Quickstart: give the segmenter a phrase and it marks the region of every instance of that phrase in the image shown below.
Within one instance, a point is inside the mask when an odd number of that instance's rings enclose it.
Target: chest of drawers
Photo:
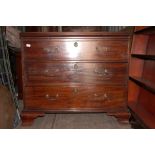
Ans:
[[[128,121],[127,99],[128,63],[128,56],[130,41],[130,37],[127,33],[122,33],[84,32],[80,33],[72,32],[57,32],[45,33],[21,33],[22,51],[22,64],[23,86],[23,91],[24,109],[22,113],[22,119],[24,124],[32,123],[33,119],[39,116],[42,116],[46,113],[69,112],[105,112],[110,115],[116,116],[120,121]]]

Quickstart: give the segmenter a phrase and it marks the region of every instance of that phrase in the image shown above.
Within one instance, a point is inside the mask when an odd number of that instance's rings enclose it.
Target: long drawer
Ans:
[[[128,70],[127,63],[99,63],[79,62],[65,62],[45,63],[36,63],[28,62],[26,63],[25,64],[25,74],[24,78],[25,78],[26,85],[47,85],[67,83],[75,83],[80,84],[78,83],[91,84],[119,84],[123,85],[127,84],[127,74]]]
[[[42,110],[66,110],[66,109],[70,110],[87,109],[87,108],[91,109],[97,108],[95,109],[113,110],[117,110],[118,108],[122,108],[126,106],[127,96],[127,91],[126,87],[112,87],[114,86],[104,87],[95,85],[83,86],[72,86],[66,85],[68,86],[64,86],[44,87],[26,87],[25,90],[25,108],[37,110],[41,109]]]
[[[55,60],[94,60],[99,61],[97,60],[112,61],[127,61],[128,57],[128,41],[126,40],[120,40],[116,39],[110,40],[105,40],[98,39],[100,40],[94,39],[90,40],[70,39],[57,40],[57,41],[53,39],[32,39],[34,40],[25,41],[23,42],[24,54],[25,59],[43,60],[50,60],[48,61]]]

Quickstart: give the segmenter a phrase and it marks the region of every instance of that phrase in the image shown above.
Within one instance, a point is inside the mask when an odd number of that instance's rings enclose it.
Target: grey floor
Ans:
[[[21,129],[129,129],[131,128],[130,124],[122,124],[117,121],[115,117],[109,116],[103,113],[86,113],[84,114],[47,114],[43,117],[38,117],[40,118],[35,119],[34,123],[30,126],[25,127],[25,126],[20,125],[16,128]]]

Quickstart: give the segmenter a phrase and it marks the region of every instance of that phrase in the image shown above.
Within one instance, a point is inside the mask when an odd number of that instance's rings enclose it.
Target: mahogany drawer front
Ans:
[[[46,85],[53,84],[75,83],[80,84],[78,83],[97,84],[119,84],[123,85],[127,84],[128,64],[126,63],[104,63],[74,62],[69,62],[41,63],[37,63],[27,62],[24,67],[25,73],[25,79],[26,85],[43,85],[48,84]]]
[[[126,87],[103,87],[95,85],[87,86],[69,86],[41,87],[26,87],[25,90],[25,107],[31,109],[51,110],[66,109],[95,108],[102,108],[108,110],[113,109],[122,108],[126,106],[127,96],[127,91]]]
[[[55,41],[54,39],[37,39],[39,40],[35,40],[25,41],[23,42],[24,56],[27,59],[44,60],[50,60],[48,61],[55,60],[90,60],[111,61],[127,61],[128,57],[128,40],[120,40],[116,39],[110,40],[75,40],[77,39],[66,40],[58,41],[60,40]]]

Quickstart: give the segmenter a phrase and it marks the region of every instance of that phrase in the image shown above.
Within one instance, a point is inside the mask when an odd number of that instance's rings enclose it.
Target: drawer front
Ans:
[[[24,55],[26,59],[35,59],[36,61],[41,60],[50,60],[48,61],[55,60],[90,60],[119,61],[127,61],[128,57],[128,52],[127,54],[128,48],[128,41],[126,40],[98,40],[74,40],[76,39],[64,40],[66,39],[59,41],[60,40],[55,41],[54,39],[35,39],[37,40],[25,41],[23,43],[24,51]]]
[[[25,63],[25,70],[26,74],[25,79],[26,85],[43,85],[47,84],[48,85],[64,83],[75,83],[80,84],[78,83],[91,84],[119,84],[123,85],[127,84],[127,74],[128,70],[127,63],[102,63],[74,62],[65,62],[57,63],[59,62],[51,63],[27,63],[29,62]]]
[[[81,109],[92,109],[96,108],[97,109],[114,110],[120,108],[126,107],[127,95],[127,91],[126,87],[105,87],[97,86],[93,85],[95,86],[69,86],[41,87],[26,87],[25,90],[25,108],[31,109],[52,110],[63,110],[68,109],[72,110]]]

